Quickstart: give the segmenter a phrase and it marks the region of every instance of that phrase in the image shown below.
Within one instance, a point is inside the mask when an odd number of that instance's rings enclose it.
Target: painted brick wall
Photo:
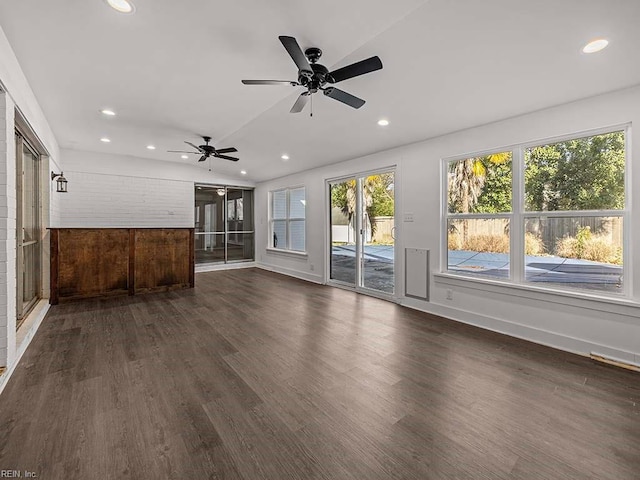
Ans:
[[[61,217],[61,196],[64,194],[58,194],[56,191],[56,183],[51,181],[48,175],[46,180],[49,187],[49,209],[48,213],[49,217],[49,221],[48,225],[59,225]],[[49,166],[47,174],[50,174],[50,171],[54,171],[58,174],[62,169],[56,160],[49,158]]]
[[[0,366],[10,365],[15,355],[16,343],[15,337],[16,333],[16,181],[15,158],[14,115],[14,104],[6,94],[0,92]]]
[[[51,193],[57,203],[56,216],[52,215],[52,226],[65,227],[194,227],[194,191],[193,182],[163,179],[81,172],[64,170],[68,183],[68,193],[64,194]]]

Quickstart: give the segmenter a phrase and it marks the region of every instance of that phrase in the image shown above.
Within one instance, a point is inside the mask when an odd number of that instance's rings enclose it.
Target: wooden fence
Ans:
[[[536,217],[526,219],[525,226],[525,231],[541,239],[547,253],[553,253],[559,241],[566,237],[575,237],[581,229],[588,227],[593,235],[604,237],[611,244],[617,247],[621,247],[623,242],[623,223],[621,217]],[[485,219],[453,220],[452,224],[458,234],[463,235],[463,222],[467,221],[466,230],[467,237],[482,236],[496,236],[509,234],[509,219]]]

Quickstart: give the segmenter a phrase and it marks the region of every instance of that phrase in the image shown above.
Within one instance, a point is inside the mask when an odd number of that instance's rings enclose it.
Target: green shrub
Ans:
[[[469,236],[465,244],[465,250],[475,251],[475,252],[498,253],[509,253],[510,249],[509,236],[503,234],[501,235],[481,235]]]
[[[448,250],[465,250],[478,252],[497,253],[509,253],[509,237],[506,235],[473,235],[468,237],[466,241],[463,242],[462,235],[456,232],[448,234]]]
[[[594,235],[588,226],[583,228],[579,229],[575,237],[565,237],[559,241],[556,247],[556,255],[562,257],[588,260],[598,262],[621,265],[622,263],[622,247],[613,245],[610,240],[606,235]]]
[[[542,239],[535,235],[531,233],[527,232],[525,235],[525,255],[545,255],[545,248]]]
[[[462,250],[463,243],[462,241],[462,237],[459,233],[455,232],[449,232],[448,237],[448,249],[451,250]]]

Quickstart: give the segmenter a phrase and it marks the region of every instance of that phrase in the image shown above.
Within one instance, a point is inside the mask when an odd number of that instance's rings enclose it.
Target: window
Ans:
[[[447,179],[448,183],[448,216],[446,225],[448,249],[448,271],[477,276],[495,277],[504,279],[510,277],[510,223],[512,207],[512,152],[500,152],[486,156],[469,158],[449,162]]]
[[[233,221],[243,221],[243,198],[236,198],[238,199],[227,200],[227,210],[228,220]]]
[[[626,166],[625,131],[621,130],[554,142],[518,146],[511,151],[499,152],[488,155],[447,161],[447,205],[445,230],[447,242],[447,272],[482,278],[492,278],[558,289],[579,289],[624,294],[623,237],[628,224],[625,197],[625,170]]]
[[[305,192],[305,187],[299,187],[274,191],[270,192],[271,201],[270,206],[270,247],[277,249],[301,252],[306,251],[305,226],[306,207]]]

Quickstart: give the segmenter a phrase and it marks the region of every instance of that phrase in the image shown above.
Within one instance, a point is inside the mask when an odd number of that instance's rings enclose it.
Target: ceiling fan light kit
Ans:
[[[326,84],[333,84],[375,71],[383,68],[380,58],[375,56],[330,72],[324,65],[317,63],[322,55],[322,49],[315,47],[308,48],[303,52],[295,38],[288,36],[280,36],[279,39],[298,68],[298,81],[282,80],[241,80],[244,85],[282,85],[301,86],[307,89],[300,94],[290,111],[292,113],[298,113],[302,111],[313,94],[323,90],[324,95],[354,108],[358,109],[365,104],[364,100],[332,86]]]

